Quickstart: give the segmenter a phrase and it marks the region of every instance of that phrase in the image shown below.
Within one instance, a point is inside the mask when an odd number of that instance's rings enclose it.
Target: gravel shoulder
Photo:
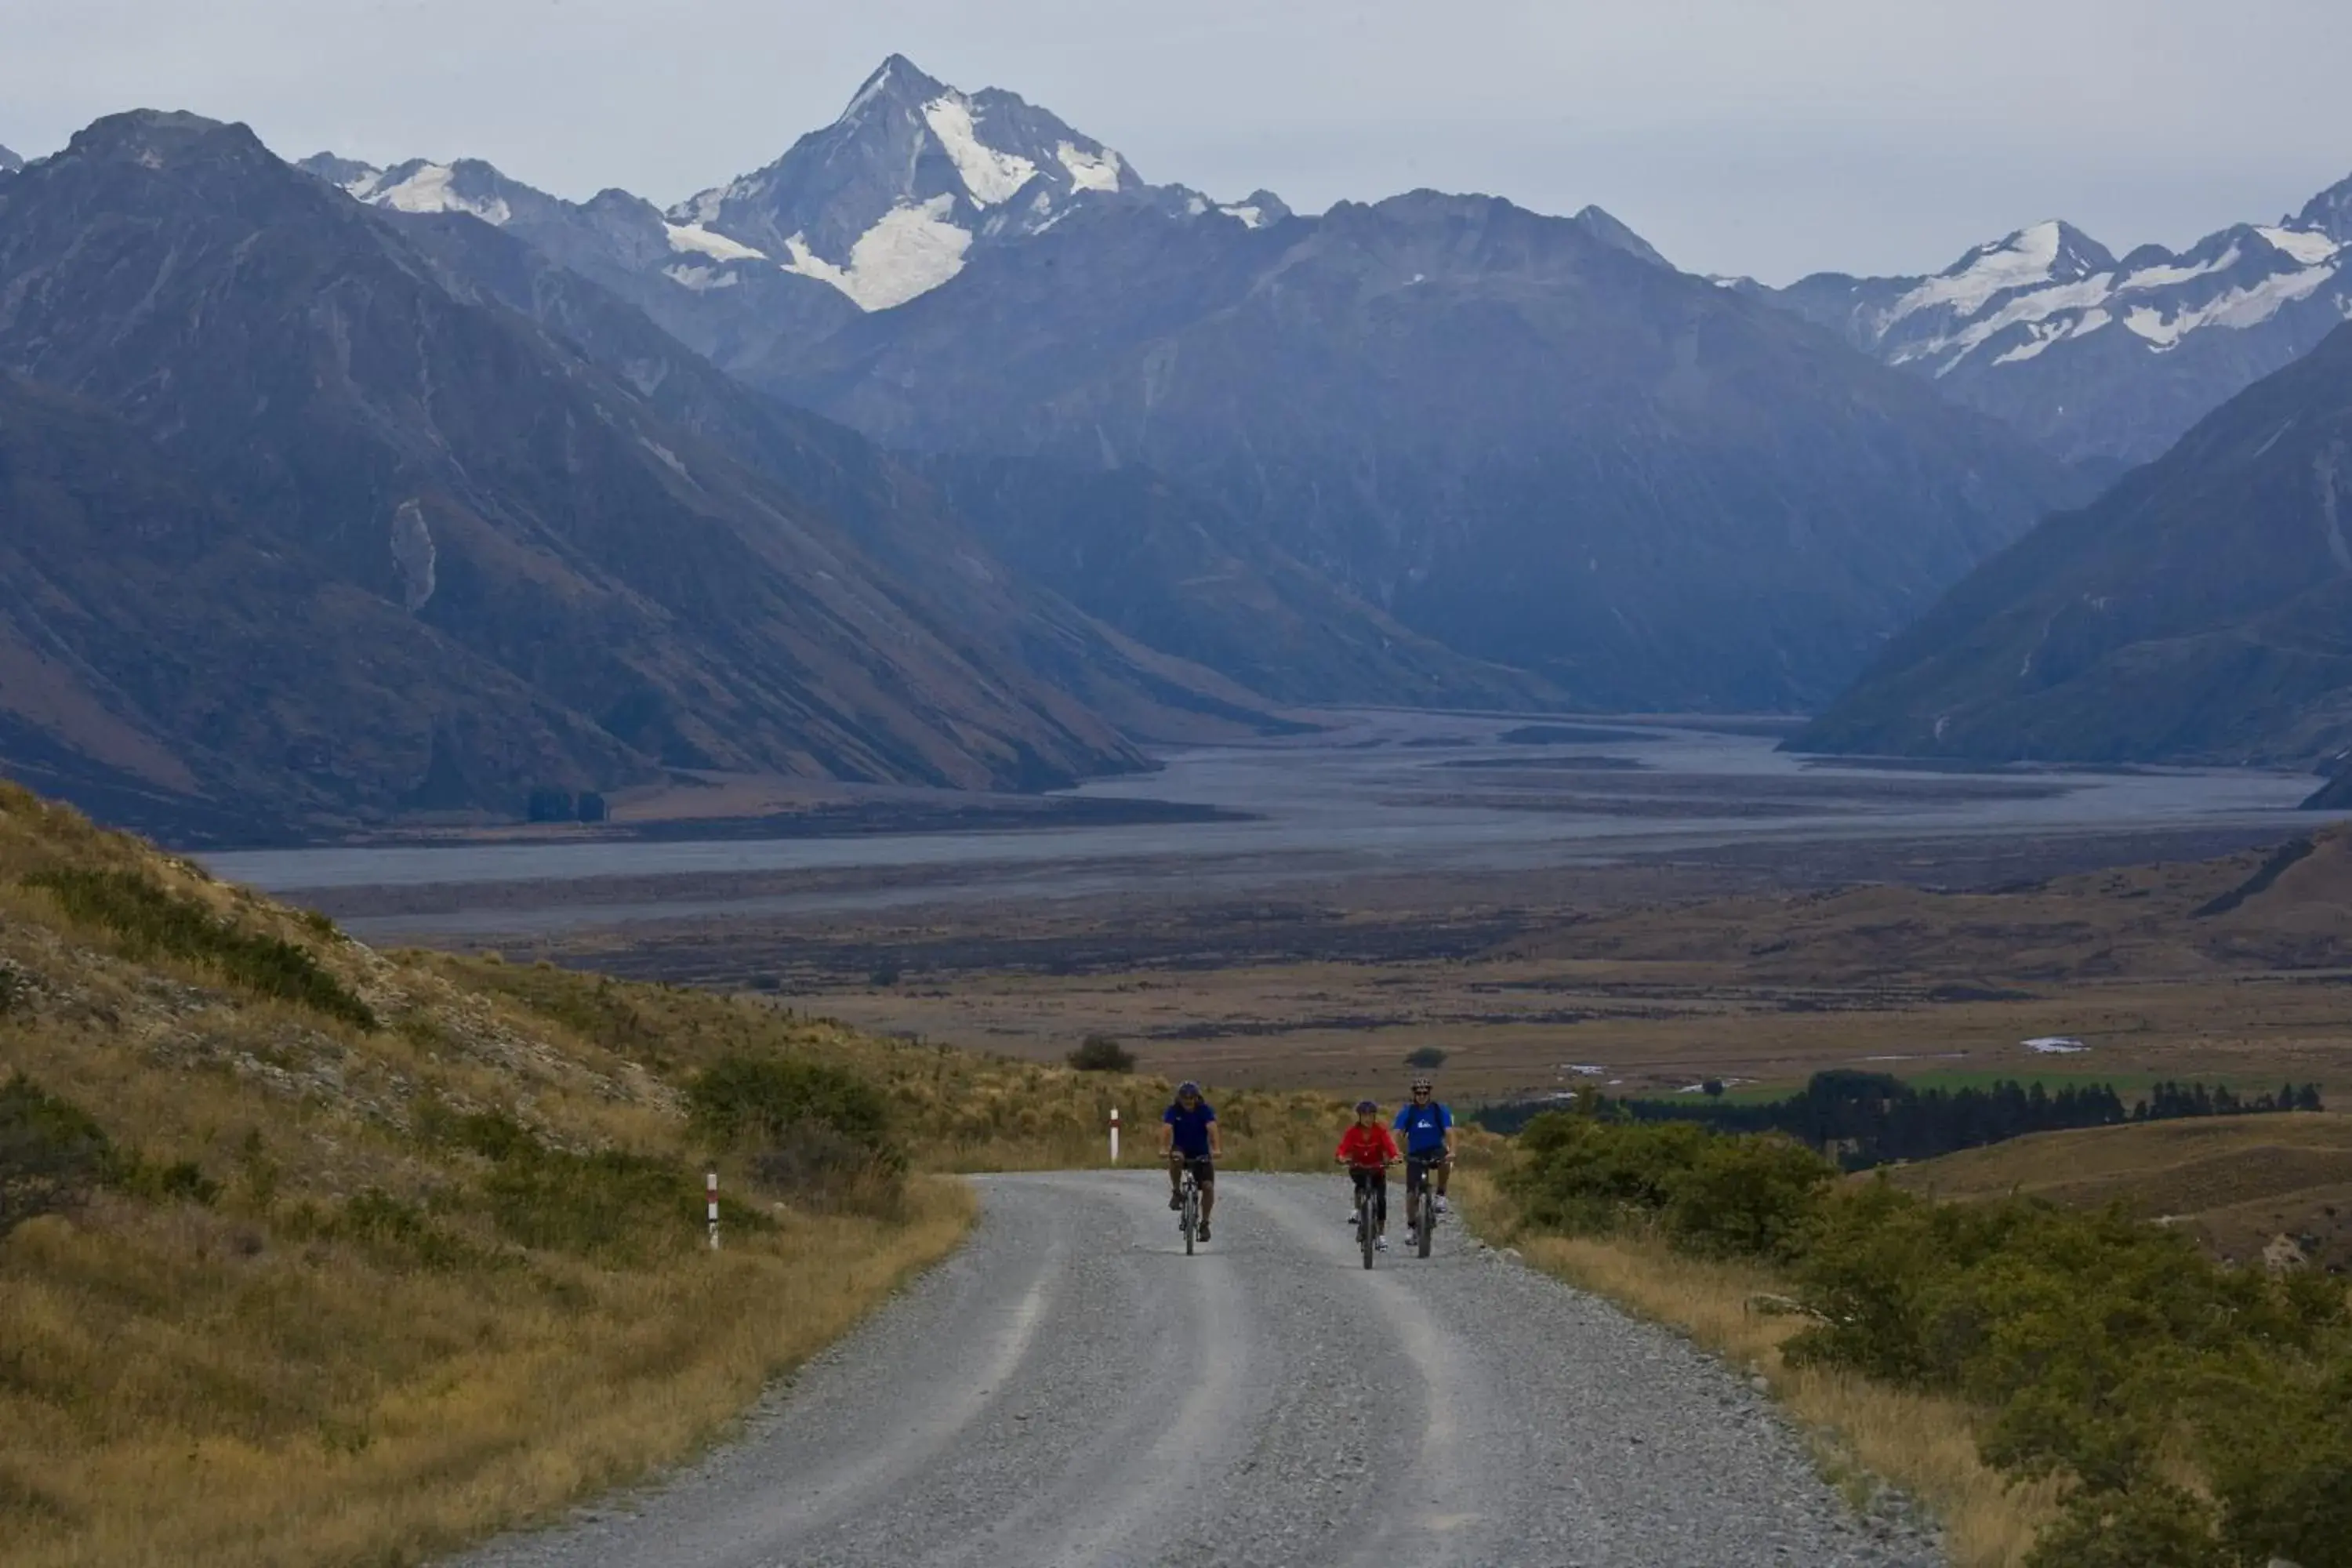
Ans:
[[[1832,1565],[1843,1568],[1928,1568],[1939,1559],[1916,1537],[1866,1529],[1815,1473],[1798,1437],[1747,1384],[1674,1336],[1480,1247],[1453,1225],[1424,1263],[1398,1247],[1368,1275],[1354,1254],[1342,1179],[1227,1173],[1212,1245],[1187,1259],[1155,1173],[1070,1173],[982,1178],[983,1219],[971,1245],[769,1398],[740,1440],[663,1485],[463,1558],[464,1568],[976,1568],[982,1564],[1255,1564]]]

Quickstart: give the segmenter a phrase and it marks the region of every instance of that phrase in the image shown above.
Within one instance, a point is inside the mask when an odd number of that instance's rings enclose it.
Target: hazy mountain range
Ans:
[[[2252,382],[2300,357],[2352,314],[2352,179],[2273,222],[2233,225],[2179,252],[2145,244],[2120,257],[2069,224],[2048,220],[1974,248],[1936,277],[1865,278],[1817,274],[1781,290],[1754,290],[1827,327],[1885,362],[1931,379],[1951,399],[1998,417],[2060,458],[2118,469],[2158,456],[2206,413]]]
[[[610,285],[740,379],[922,458],[1038,459],[1074,474],[1145,470],[1140,495],[1171,486],[1225,555],[1277,559],[1274,580],[1321,580],[1436,646],[1535,671],[1573,702],[1663,707],[1798,707],[1825,700],[1949,580],[2085,486],[2023,442],[1747,299],[1679,272],[1605,212],[1549,219],[1493,199],[1417,194],[1306,219],[1264,191],[1234,202],[1148,181],[1120,154],[1008,92],[961,93],[894,56],[858,89],[840,117],[763,169],[662,211],[612,192],[575,206],[526,189],[483,164],[410,163],[384,171],[323,155],[304,165],[377,206],[465,212]],[[1130,613],[1129,561],[1070,516],[1066,549],[1010,525],[1066,596],[1108,616]],[[1180,636],[1193,657],[1243,680],[1329,658]],[[1276,682],[1286,697],[1360,695],[1369,683]]]
[[[1685,275],[1606,212],[1550,218],[1493,198],[1417,192],[1306,217],[1264,190],[1234,201],[1147,180],[1118,153],[1007,91],[962,93],[893,56],[828,124],[761,169],[665,208],[618,190],[568,203],[474,162],[278,161],[241,127],[143,110],[99,121],[59,153],[0,175],[1,759],[37,783],[167,832],[251,837],[435,812],[510,814],[530,788],[604,789],[716,772],[1024,789],[1145,764],[1142,744],[1278,731],[1314,703],[1811,710],[1873,670],[1814,730],[1824,745],[2015,753],[2308,755],[2339,743],[2307,626],[2251,585],[2229,601],[2149,585],[2158,561],[2184,585],[2238,539],[2327,539],[2326,355],[2297,361],[2347,309],[2336,266],[2352,222],[2345,186],[2280,224],[2230,230],[2181,255],[2113,255],[2059,223],[1976,249],[1936,279],[1810,279],[1784,291]],[[2120,737],[2048,694],[2105,659],[2139,670],[2179,620],[2304,662],[2220,658],[2158,680],[2180,715]],[[2277,365],[2305,366],[2091,507],[2097,483]],[[2057,584],[2146,612],[2011,647]],[[2040,696],[2028,702],[1984,672],[2021,656]],[[2175,558],[2137,542],[2147,531],[2204,541]],[[2237,518],[2229,498],[2261,494],[2259,524]]]
[[[1796,741],[1801,747],[1987,757],[2296,763],[2339,757],[2352,745],[2352,326],[2205,417],[2165,457],[2129,474],[2091,508],[2054,517],[1977,570],[1922,620],[1895,639],[1866,676]]]

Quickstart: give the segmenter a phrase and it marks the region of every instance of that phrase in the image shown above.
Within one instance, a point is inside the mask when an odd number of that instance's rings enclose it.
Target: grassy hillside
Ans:
[[[2183,1228],[2224,1259],[2252,1264],[2283,1237],[2310,1263],[2352,1268],[2352,1115],[2300,1113],[2267,1117],[2205,1119],[2038,1134],[1893,1169],[1889,1178],[1906,1190],[1943,1199],[1987,1199],[2018,1195],[2044,1198],[2070,1207],[2096,1208],[2120,1202],[2133,1214]]]
[[[960,1237],[971,1209],[964,1189],[928,1172],[1099,1161],[1101,1114],[1115,1100],[1136,1121],[1166,1087],[877,1040],[737,1000],[475,960],[380,952],[12,788],[0,788],[0,1531],[11,1565],[410,1563],[674,1460],[720,1431],[766,1382],[833,1337]],[[1320,1159],[1330,1110],[1303,1096],[1226,1097],[1236,1163]],[[722,1173],[725,1246],[704,1245],[701,1172]]]

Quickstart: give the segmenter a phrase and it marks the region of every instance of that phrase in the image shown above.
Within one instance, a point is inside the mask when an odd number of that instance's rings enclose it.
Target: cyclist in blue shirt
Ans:
[[[1210,1237],[1210,1220],[1214,1205],[1214,1160],[1221,1152],[1221,1135],[1213,1109],[1204,1100],[1198,1083],[1188,1079],[1178,1086],[1174,1101],[1163,1111],[1162,1154],[1168,1160],[1171,1185],[1171,1210],[1181,1210],[1181,1182],[1182,1172],[1189,1165],[1201,1190],[1201,1225],[1197,1238],[1205,1243]]]
[[[1416,1074],[1411,1082],[1411,1098],[1395,1117],[1393,1127],[1404,1150],[1409,1213],[1413,1194],[1427,1187],[1433,1169],[1435,1213],[1442,1215],[1449,1212],[1445,1193],[1454,1152],[1454,1132],[1449,1109],[1434,1100],[1433,1080],[1425,1074]]]

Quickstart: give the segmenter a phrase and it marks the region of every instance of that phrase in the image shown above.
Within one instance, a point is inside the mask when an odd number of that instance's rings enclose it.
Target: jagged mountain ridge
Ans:
[[[2072,226],[2050,220],[1972,249],[1936,277],[1860,278],[1822,273],[1780,289],[1740,286],[1827,327],[1887,363],[1929,377],[1953,400],[2003,419],[2066,460],[2128,464],[2153,459],[2205,414],[2254,381],[2306,353],[2352,312],[2352,181],[2347,179],[2273,224],[2242,224],[2216,232],[2179,254],[2150,244],[2120,258]]]
[[[1185,186],[1148,184],[1120,154],[1014,94],[994,88],[966,95],[894,54],[871,75],[832,124],[802,137],[776,162],[662,210],[617,189],[576,205],[532,189],[478,160],[415,160],[386,169],[322,152],[299,165],[369,204],[408,212],[462,212],[517,233],[560,260],[618,289],[723,366],[750,356],[739,321],[732,333],[711,321],[791,314],[790,331],[764,334],[770,342],[818,337],[858,312],[889,309],[945,282],[961,269],[970,252],[1042,233],[1089,201],[1139,204],[1192,218],[1255,228],[1291,216],[1279,198],[1263,189],[1236,203],[1218,204]]]
[[[612,786],[683,765],[936,784],[1038,785],[1141,761],[1101,716],[1006,659],[878,567],[829,517],[718,444],[663,418],[638,390],[523,315],[450,291],[432,263],[387,222],[278,162],[246,130],[185,115],[111,116],[0,186],[0,367],[99,405],[149,443],[253,548],[299,563],[303,579],[394,606],[436,635],[444,673],[400,684],[418,702],[400,709],[337,687],[339,661],[291,653],[277,675],[320,683],[306,699],[318,728],[292,735],[268,805],[297,820],[379,813],[415,804],[510,805],[528,784]],[[173,753],[247,720],[233,686],[169,712],[117,713]],[[205,665],[217,618],[191,613],[158,619],[149,651],[161,660]],[[232,574],[247,623],[302,620],[261,581]],[[49,619],[99,636],[104,616]]]
[[[24,160],[4,145],[0,145],[0,174],[13,174],[24,167]]]
[[[2352,325],[2343,326],[2309,354],[2255,384],[2197,425],[2168,454],[2132,473],[2088,508],[2054,516],[1978,569],[1889,647],[1864,677],[1790,744],[1798,749],[2010,759],[2300,763],[2339,758],[2352,744]]]
[[[1227,511],[1238,525],[1448,647],[1540,672],[1581,701],[1634,706],[1792,708],[1827,700],[1890,633],[1980,557],[2080,490],[2021,442],[1776,311],[1659,264],[1592,219],[1546,218],[1497,200],[1424,192],[1260,227],[1204,225],[1143,205],[1087,207],[1014,249],[976,253],[953,281],[743,374],[892,446],[924,453],[1045,458],[1074,467],[1152,468]]]

